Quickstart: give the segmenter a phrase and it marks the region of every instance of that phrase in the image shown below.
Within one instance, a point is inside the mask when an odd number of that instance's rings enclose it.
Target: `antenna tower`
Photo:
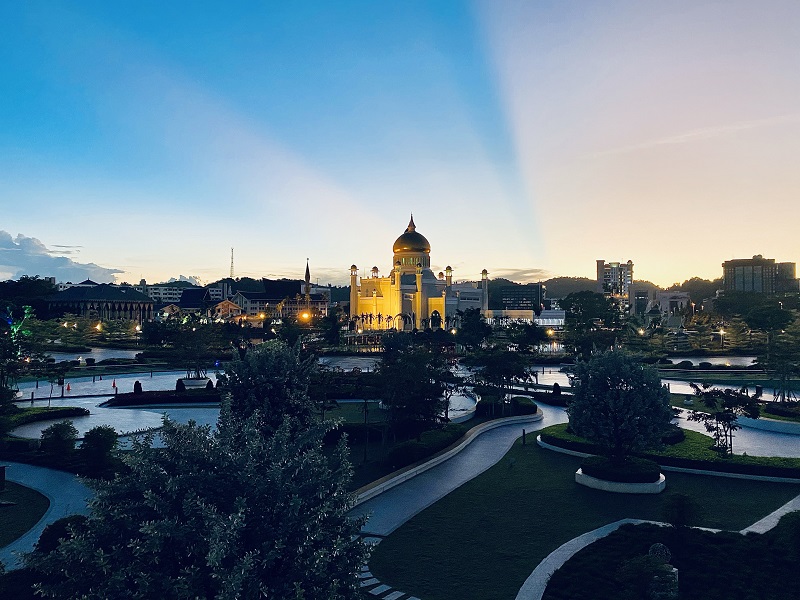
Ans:
[[[232,246],[231,250],[231,254],[230,273],[230,278],[233,279],[234,277],[234,249]]]

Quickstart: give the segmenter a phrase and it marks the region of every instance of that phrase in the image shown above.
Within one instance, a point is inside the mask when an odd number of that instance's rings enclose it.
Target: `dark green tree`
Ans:
[[[116,432],[113,427],[106,425],[101,425],[93,428],[86,432],[80,446],[80,454],[84,459],[88,468],[93,472],[97,473],[109,467],[112,463],[112,453],[116,449],[118,442],[118,437]]]
[[[74,426],[71,420],[65,420],[52,424],[41,432],[41,447],[43,451],[55,457],[64,457],[68,456],[74,452],[78,434],[78,430]]]
[[[432,351],[422,346],[412,346],[385,357],[378,369],[381,386],[382,401],[389,411],[389,418],[394,428],[410,428],[418,433],[427,428],[438,425],[444,421],[445,402],[443,395],[444,381],[447,376],[448,366],[441,354]]]
[[[266,598],[305,600],[359,599],[358,572],[366,557],[365,545],[357,536],[361,522],[346,517],[354,499],[347,489],[350,473],[344,441],[329,458],[322,453],[323,426],[315,425],[298,433],[287,419],[269,436],[264,436],[257,411],[245,420],[232,417],[229,407],[224,407],[216,431],[193,424],[179,425],[166,420],[162,432],[163,448],[152,448],[152,434],[136,442],[131,453],[124,458],[128,470],[110,481],[90,480],[96,494],[91,502],[89,519],[48,555],[30,554],[26,563],[42,575],[38,590],[44,597],[92,599],[211,598],[223,600]]]
[[[623,463],[631,453],[660,445],[662,435],[668,430],[673,415],[667,390],[662,386],[657,371],[621,351],[609,351],[594,356],[587,361],[579,361],[571,374],[573,397],[567,408],[570,426],[574,432],[600,446],[615,465]]]
[[[515,323],[510,328],[510,340],[517,345],[522,352],[536,352],[539,345],[549,339],[545,329],[533,323]]]
[[[457,328],[456,338],[456,342],[471,350],[479,348],[491,333],[491,326],[486,323],[483,318],[480,310],[475,308],[463,311],[459,316],[459,324]]]
[[[271,340],[246,352],[243,357],[236,357],[226,366],[225,373],[219,376],[221,383],[230,392],[232,413],[238,417],[247,418],[257,411],[263,432],[268,435],[277,430],[284,421],[288,421],[294,429],[300,430],[308,428],[315,419],[315,405],[309,398],[309,386],[311,374],[317,368],[314,357],[301,358],[298,347],[290,347],[280,340]]]
[[[481,368],[475,373],[475,379],[482,384],[496,389],[505,407],[505,399],[512,386],[528,382],[530,375],[525,357],[518,352],[496,349],[479,354],[475,358],[475,364]]]

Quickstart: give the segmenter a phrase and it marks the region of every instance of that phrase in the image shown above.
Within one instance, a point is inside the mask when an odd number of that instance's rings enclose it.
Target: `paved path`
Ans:
[[[544,417],[541,421],[524,424],[517,423],[492,429],[480,435],[462,451],[447,461],[365,502],[354,509],[352,514],[357,515],[369,514],[370,518],[362,529],[365,535],[372,534],[382,536],[389,534],[416,514],[501,460],[517,439],[521,436],[523,427],[528,433],[556,423],[567,422],[566,414],[562,409],[540,405]],[[532,436],[531,443],[536,443]]]
[[[92,495],[91,490],[79,481],[77,477],[69,473],[20,463],[4,462],[7,466],[6,479],[38,491],[46,496],[50,502],[49,508],[37,524],[25,534],[10,544],[0,549],[0,561],[9,569],[21,567],[20,553],[31,551],[45,527],[49,524],[63,517],[75,514],[88,514],[87,503]]]

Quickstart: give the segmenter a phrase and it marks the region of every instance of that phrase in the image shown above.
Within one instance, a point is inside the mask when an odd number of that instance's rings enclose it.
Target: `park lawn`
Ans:
[[[5,481],[5,491],[0,492],[0,502],[14,502],[14,505],[0,505],[0,547],[4,547],[24,534],[34,526],[46,512],[50,504],[48,499],[42,494],[36,491],[9,481]]]
[[[478,600],[512,599],[537,564],[560,545],[588,531],[623,518],[662,520],[665,504],[670,493],[683,493],[693,498],[698,516],[694,525],[724,529],[739,530],[755,522],[787,502],[800,493],[800,484],[772,483],[678,473],[667,473],[667,491],[658,495],[629,495],[608,493],[583,487],[573,481],[581,459],[543,449],[534,444],[523,446],[518,441],[502,461],[476,478],[468,482],[403,525],[378,545],[369,564],[374,575],[383,582],[427,600],[470,598]]]

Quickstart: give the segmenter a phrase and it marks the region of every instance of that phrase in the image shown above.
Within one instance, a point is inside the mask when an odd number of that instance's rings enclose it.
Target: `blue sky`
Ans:
[[[481,269],[523,281],[558,275],[593,275],[595,259],[635,261],[637,276],[665,284],[694,275],[717,277],[723,260],[760,253],[785,261],[797,261],[792,225],[798,218],[796,158],[800,149],[800,82],[798,77],[800,5],[790,2],[383,2],[291,3],[146,2],[4,3],[0,13],[0,203],[3,209],[0,240],[0,277],[32,269],[62,279],[64,260],[90,265],[95,278],[157,281],[184,274],[210,281],[226,275],[233,246],[238,275],[301,277],[308,256],[315,279],[344,283],[350,266],[390,268],[392,244],[413,211],[418,228],[431,241],[433,268],[453,265],[458,279],[476,278]]]

